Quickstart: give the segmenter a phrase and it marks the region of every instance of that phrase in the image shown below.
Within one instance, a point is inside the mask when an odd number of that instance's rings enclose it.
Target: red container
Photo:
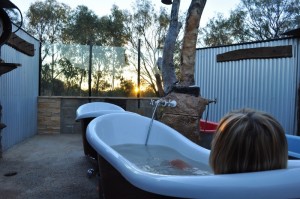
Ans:
[[[218,125],[219,124],[211,121],[202,120],[202,118],[199,123],[200,140],[199,145],[207,149],[211,149],[211,142],[213,138],[213,137]]]
[[[200,132],[207,133],[214,133],[216,130],[218,125],[219,124],[214,122],[203,120],[201,119],[199,124],[200,130]]]

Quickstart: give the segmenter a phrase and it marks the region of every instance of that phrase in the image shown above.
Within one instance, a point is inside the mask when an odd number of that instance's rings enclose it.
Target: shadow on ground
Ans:
[[[27,198],[34,199],[58,199],[62,198],[67,199],[80,199],[78,198],[91,199],[98,198],[97,185],[97,179],[95,176],[91,178],[87,178],[87,170],[95,166],[88,158],[84,156],[80,134],[65,134],[63,135],[37,135],[28,139],[21,143],[4,152],[3,157],[0,161],[0,198],[15,199],[23,199]]]

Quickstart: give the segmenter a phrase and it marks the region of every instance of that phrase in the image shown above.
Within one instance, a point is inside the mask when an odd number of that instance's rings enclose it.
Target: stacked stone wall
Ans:
[[[64,134],[81,133],[81,123],[75,121],[76,115],[76,111],[78,107],[86,103],[93,102],[106,102],[115,104],[122,107],[127,111],[137,113],[144,116],[151,117],[152,113],[152,107],[150,104],[151,99],[156,99],[154,98],[143,98],[139,99],[135,98],[118,98],[84,97],[52,97],[42,96],[38,98],[38,134]]]

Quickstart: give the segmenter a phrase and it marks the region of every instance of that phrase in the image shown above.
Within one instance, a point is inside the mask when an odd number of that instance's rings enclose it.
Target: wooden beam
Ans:
[[[243,49],[242,49],[231,51],[217,55],[217,62],[234,61],[248,59],[258,59],[279,58],[293,57],[292,49],[292,45],[287,45],[285,46],[264,47],[255,48]]]
[[[0,63],[0,76],[12,70],[18,68],[16,67],[21,66],[21,64],[13,63]]]
[[[9,39],[9,40],[5,43],[18,51],[30,56],[34,56],[35,51],[34,49],[34,45],[26,41],[18,36],[14,33],[12,33]]]

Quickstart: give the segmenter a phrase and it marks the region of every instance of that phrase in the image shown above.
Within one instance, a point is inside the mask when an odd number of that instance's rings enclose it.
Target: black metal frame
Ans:
[[[10,37],[12,32],[12,24],[10,19],[6,12],[5,12],[3,8],[1,8],[0,9],[0,20],[2,20],[3,29],[3,33],[0,36],[0,46],[4,44]],[[1,3],[0,6],[1,7]]]

